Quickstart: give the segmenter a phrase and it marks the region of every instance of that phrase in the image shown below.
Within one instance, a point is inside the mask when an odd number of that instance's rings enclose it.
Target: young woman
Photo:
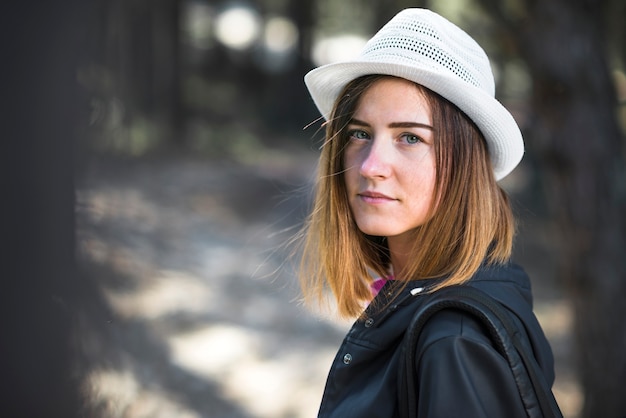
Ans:
[[[315,204],[307,225],[301,274],[305,300],[321,300],[330,289],[341,315],[358,318],[346,337],[331,368],[319,412],[319,417],[399,417],[398,371],[402,360],[401,342],[412,317],[419,308],[421,295],[458,285],[477,287],[508,308],[550,387],[554,379],[552,351],[532,311],[531,285],[523,270],[510,263],[515,224],[507,197],[496,182],[514,169],[523,155],[523,143],[519,128],[508,111],[494,97],[494,82],[487,55],[471,37],[441,16],[424,9],[408,9],[399,13],[368,42],[358,59],[319,67],[304,77],[312,97],[326,121],[326,138],[321,154]],[[470,315],[449,309],[432,317],[419,338],[416,355],[418,417],[526,417],[526,412],[510,367],[477,320]]]

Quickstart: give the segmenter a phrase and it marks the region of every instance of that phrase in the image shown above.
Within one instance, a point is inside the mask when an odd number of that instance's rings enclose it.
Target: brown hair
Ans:
[[[429,221],[414,230],[414,243],[412,262],[402,274],[411,280],[442,278],[437,288],[467,282],[484,261],[488,263],[504,263],[510,258],[515,227],[512,213],[506,194],[495,181],[484,137],[472,121],[453,104],[425,87],[417,85],[430,106],[435,135],[436,173],[434,204]],[[314,206],[306,224],[300,276],[305,301],[323,300],[326,289],[330,289],[335,297],[339,314],[345,317],[356,317],[362,313],[363,306],[371,297],[370,285],[373,275],[384,276],[389,275],[389,254],[384,237],[367,236],[358,229],[349,207],[343,175],[343,151],[348,139],[345,129],[351,119],[363,93],[378,80],[389,76],[371,75],[361,77],[349,83],[338,97],[326,127],[326,136],[320,157]]]

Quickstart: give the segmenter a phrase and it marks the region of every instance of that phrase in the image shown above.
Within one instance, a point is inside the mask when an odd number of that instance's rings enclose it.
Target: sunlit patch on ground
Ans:
[[[233,326],[218,325],[175,336],[170,339],[173,361],[188,370],[210,379],[220,381],[225,395],[235,402],[246,406],[253,416],[266,417],[286,416],[297,417],[310,417],[315,415],[319,401],[319,395],[310,390],[312,385],[319,386],[323,372],[329,367],[329,361],[334,355],[334,349],[328,348],[305,355],[295,347],[292,352],[282,353],[274,357],[263,348],[264,341],[280,336]]]
[[[284,220],[291,212],[273,209],[286,199],[284,189],[274,178],[258,186],[248,183],[251,198],[262,196],[270,202],[248,201],[232,194],[244,189],[232,183],[234,176],[245,182],[255,181],[247,175],[201,165],[164,168],[160,171],[146,172],[139,168],[129,169],[133,174],[106,173],[114,178],[78,189],[78,230],[79,257],[99,269],[95,279],[112,314],[112,320],[86,324],[83,346],[94,364],[87,376],[85,389],[94,405],[107,416],[132,417],[273,417],[310,417],[316,414],[328,369],[348,324],[337,324],[308,312],[298,303],[296,279],[284,263],[288,250],[282,247],[281,229],[291,226]],[[278,195],[274,200],[264,188]],[[185,178],[190,183],[178,184]],[[302,205],[302,201],[286,203]]]
[[[164,271],[155,277],[152,284],[134,292],[127,292],[107,293],[112,307],[124,318],[136,318],[151,321],[172,314],[202,314],[212,303],[214,298],[210,287],[202,283],[199,279],[184,273],[172,271]]]
[[[93,402],[100,405],[103,416],[118,417],[154,417],[201,418],[201,414],[187,409],[184,405],[171,398],[167,391],[155,390],[144,387],[137,381],[129,370],[118,371],[104,370],[93,370],[88,377],[88,382]]]

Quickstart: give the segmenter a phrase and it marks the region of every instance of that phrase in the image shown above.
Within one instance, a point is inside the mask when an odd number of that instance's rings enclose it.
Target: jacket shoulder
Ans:
[[[495,348],[489,336],[488,331],[478,318],[467,312],[455,309],[444,309],[433,315],[424,326],[419,338],[417,348],[418,352],[422,351],[433,344],[440,343],[444,340],[457,339],[464,339]]]
[[[487,331],[478,318],[464,311],[446,309],[435,314],[424,327],[418,341],[415,366],[418,379],[419,416],[437,417],[462,416],[505,416],[514,418],[526,416],[513,374],[507,361],[496,348]],[[450,388],[454,388],[454,402],[450,402]]]

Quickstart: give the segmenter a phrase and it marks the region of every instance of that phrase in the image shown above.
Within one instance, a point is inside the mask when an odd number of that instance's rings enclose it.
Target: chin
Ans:
[[[392,236],[399,234],[397,231],[392,230],[387,227],[378,226],[372,225],[359,225],[359,230],[365,234],[371,236],[385,237]]]

